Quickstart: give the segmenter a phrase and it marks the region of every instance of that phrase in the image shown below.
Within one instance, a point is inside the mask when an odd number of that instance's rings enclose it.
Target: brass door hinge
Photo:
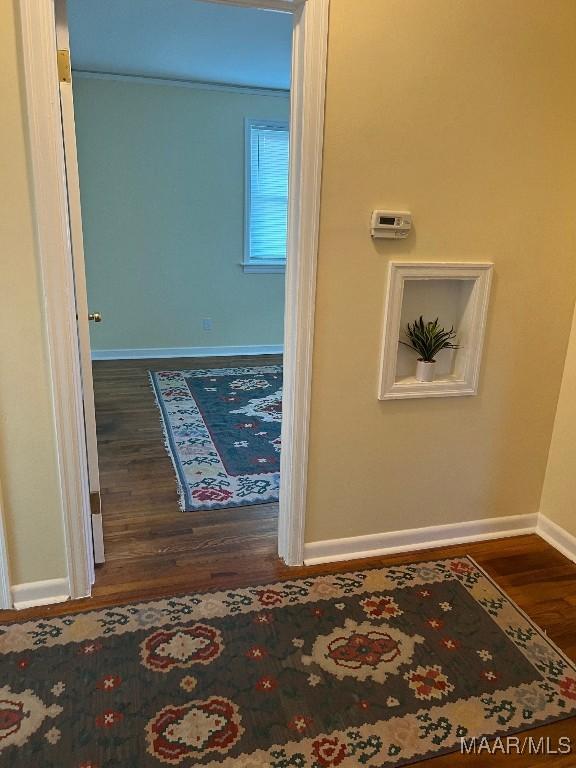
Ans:
[[[57,51],[57,60],[59,79],[60,82],[71,83],[71,72],[70,51],[66,49],[61,49]]]

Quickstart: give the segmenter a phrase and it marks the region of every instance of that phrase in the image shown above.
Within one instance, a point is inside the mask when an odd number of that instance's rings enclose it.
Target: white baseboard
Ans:
[[[92,360],[150,359],[161,358],[229,356],[283,354],[283,344],[275,345],[223,346],[203,347],[161,348],[110,349],[92,350]]]
[[[576,562],[576,537],[571,534],[541,513],[538,518],[537,530],[537,534],[571,561]]]
[[[426,527],[392,532],[313,542],[304,545],[304,563],[309,565],[384,555],[430,548],[529,534],[536,532],[538,515],[535,513],[452,524]]]
[[[14,608],[18,610],[33,607],[46,605],[63,602],[70,598],[70,591],[67,577],[13,585],[11,589]]]
[[[541,513],[520,515],[413,529],[393,532],[313,542],[304,545],[304,561],[306,565],[335,562],[432,548],[536,533],[571,561],[576,562],[576,538]],[[17,610],[63,602],[71,598],[67,577],[49,580],[18,584],[11,587],[13,605]]]

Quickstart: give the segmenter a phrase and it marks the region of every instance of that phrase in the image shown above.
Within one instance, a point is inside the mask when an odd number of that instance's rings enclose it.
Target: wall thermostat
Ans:
[[[399,239],[407,237],[412,226],[412,216],[410,212],[400,212],[377,210],[372,213],[371,226],[371,234],[373,238],[382,238]]]

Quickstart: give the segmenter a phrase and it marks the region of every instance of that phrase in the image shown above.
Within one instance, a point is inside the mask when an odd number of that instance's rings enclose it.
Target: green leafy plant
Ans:
[[[407,323],[406,333],[408,341],[399,341],[404,345],[412,349],[417,352],[419,356],[419,360],[426,362],[435,362],[435,356],[443,349],[458,349],[460,345],[454,344],[452,340],[456,338],[456,332],[452,326],[449,330],[439,327],[439,319],[437,318],[433,321],[424,321],[422,315],[420,318],[411,324]]]

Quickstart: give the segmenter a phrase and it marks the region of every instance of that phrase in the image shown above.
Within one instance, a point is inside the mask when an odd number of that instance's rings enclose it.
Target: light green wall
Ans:
[[[46,351],[45,324],[39,268],[34,239],[34,223],[29,181],[23,101],[18,63],[21,57],[16,47],[16,21],[11,2],[0,0],[0,76],[2,99],[2,119],[0,123],[0,176],[3,188],[0,209],[0,476],[12,585],[66,576],[60,496],[58,488],[52,405]]]
[[[242,271],[244,215],[244,117],[288,119],[289,103],[288,97],[205,90],[169,85],[76,77],[74,89],[87,277],[90,309],[103,312],[104,322],[91,328],[93,349],[109,349],[282,344],[283,336],[284,275],[280,274],[246,274]],[[213,331],[202,331],[202,318],[213,318]]]

